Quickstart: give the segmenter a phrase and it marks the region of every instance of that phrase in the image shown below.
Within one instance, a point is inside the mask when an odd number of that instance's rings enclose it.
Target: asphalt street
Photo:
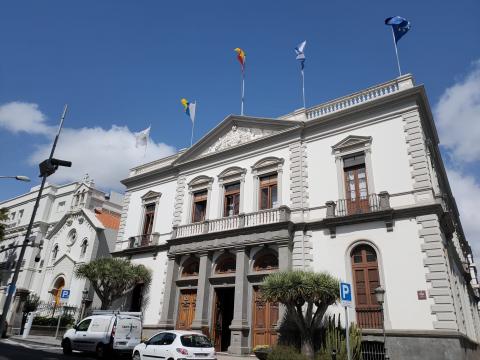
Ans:
[[[75,353],[71,355],[63,355],[61,348],[55,346],[35,344],[30,344],[15,342],[7,339],[0,341],[0,360],[59,360],[61,359],[91,360],[96,358],[90,354],[79,353]]]

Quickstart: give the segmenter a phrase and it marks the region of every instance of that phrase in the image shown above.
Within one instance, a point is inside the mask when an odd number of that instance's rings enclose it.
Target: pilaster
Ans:
[[[208,336],[208,299],[210,286],[209,281],[210,274],[212,261],[210,255],[206,252],[204,252],[199,254],[200,259],[199,264],[199,270],[196,303],[195,313],[195,317],[193,321],[191,326],[193,330],[201,331]]]
[[[186,178],[184,175],[180,175],[177,180],[177,184],[175,198],[174,211],[173,222],[173,226],[179,225],[181,222],[182,211],[184,204],[185,192]]]
[[[179,270],[179,265],[178,260],[174,257],[169,257],[168,262],[166,278],[165,285],[165,289],[162,312],[159,323],[159,328],[164,330],[173,329],[175,325],[174,316],[175,304],[176,286],[176,282]]]

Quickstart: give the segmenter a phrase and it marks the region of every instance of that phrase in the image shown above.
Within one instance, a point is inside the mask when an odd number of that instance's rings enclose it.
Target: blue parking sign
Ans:
[[[350,307],[351,306],[352,298],[351,284],[341,282],[340,285],[340,296],[341,304],[344,306]]]
[[[61,292],[61,299],[68,299],[70,294],[70,290],[66,290],[64,288]]]

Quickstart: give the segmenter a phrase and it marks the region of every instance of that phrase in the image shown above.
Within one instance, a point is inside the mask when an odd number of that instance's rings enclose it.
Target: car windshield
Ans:
[[[186,347],[195,347],[199,348],[208,347],[212,347],[212,345],[210,341],[206,336],[194,334],[190,334],[188,335],[184,335],[180,337],[182,345]]]

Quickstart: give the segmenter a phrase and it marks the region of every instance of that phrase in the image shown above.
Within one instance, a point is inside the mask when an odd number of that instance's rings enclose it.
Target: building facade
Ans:
[[[439,142],[424,87],[415,85],[410,74],[312,108],[298,110],[276,119],[230,115],[192,147],[175,155],[133,168],[123,183],[127,186],[114,256],[129,258],[150,268],[154,274],[150,289],[136,289],[123,305],[125,309],[145,311],[145,329],[152,331],[175,328],[201,330],[214,339],[217,350],[238,354],[249,353],[255,345],[276,343],[283,308],[277,304],[265,303],[260,297],[258,287],[266,275],[279,270],[298,269],[325,271],[353,284],[355,305],[350,311],[350,319],[362,328],[365,340],[381,340],[382,326],[386,329],[388,350],[391,358],[436,359],[478,355],[477,346],[480,336],[477,278],[470,247],[464,235],[438,147]],[[379,284],[386,290],[383,316],[374,294]],[[333,305],[328,312],[337,312],[342,309]]]
[[[92,180],[87,176],[81,181],[59,186],[48,184],[43,192],[32,231],[31,240],[38,244],[43,241],[41,252],[38,247],[29,246],[26,251],[17,283],[15,300],[10,308],[9,321],[10,327],[20,328],[22,301],[31,293],[37,294],[43,303],[59,305],[61,290],[70,289],[70,297],[66,304],[80,309],[84,301],[94,301],[94,292],[86,280],[74,278],[75,267],[99,257],[106,256],[113,250],[118,230],[123,199],[122,195],[114,192],[108,195],[96,189]],[[0,207],[8,210],[9,219],[6,225],[5,239],[0,245],[0,261],[1,271],[0,303],[2,307],[6,297],[8,285],[12,279],[20,249],[14,246],[22,244],[38,192],[39,187],[35,186],[27,193],[0,203]]]

